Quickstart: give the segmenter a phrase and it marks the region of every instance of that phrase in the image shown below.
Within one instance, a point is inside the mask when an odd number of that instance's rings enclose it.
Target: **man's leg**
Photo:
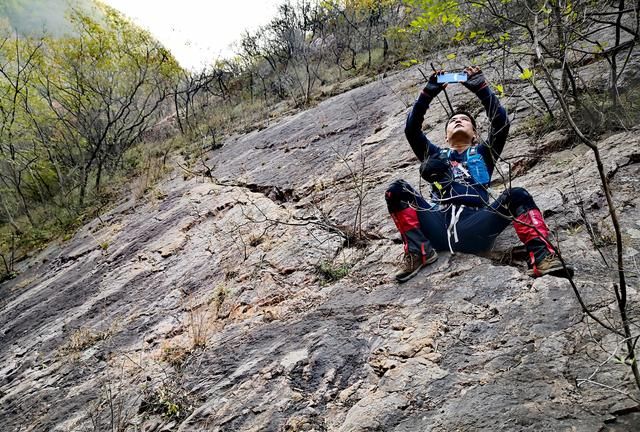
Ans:
[[[505,228],[511,224],[511,219],[490,207],[484,208],[465,208],[462,213],[456,227],[458,235],[459,243],[451,243],[454,250],[466,253],[477,254],[489,250],[493,245],[497,237]]]
[[[420,194],[416,191],[404,180],[398,180],[391,184],[385,194],[388,210],[402,237],[405,251],[405,267],[396,277],[398,281],[403,282],[414,276],[419,270],[437,259],[437,254],[427,238],[423,225],[432,218],[418,212],[429,211],[431,207]],[[441,217],[434,211],[434,218]]]
[[[564,266],[557,256],[549,238],[549,230],[540,211],[529,193],[524,188],[512,188],[507,204],[502,204],[509,209],[510,214],[515,216],[513,223],[514,228],[520,240],[524,243],[530,258],[531,275],[536,277],[548,274],[564,277],[573,277],[573,268],[569,266]]]
[[[524,244],[530,257],[530,266],[532,270],[532,275],[539,276],[546,274],[566,275],[561,263],[556,256],[548,238],[549,231],[540,211],[536,205],[531,195],[523,188],[510,188],[503,192],[488,208],[482,209],[464,219],[459,230],[460,235],[465,241],[459,250],[474,253],[490,248],[498,234],[512,222],[517,235]],[[572,275],[572,268],[568,271]]]

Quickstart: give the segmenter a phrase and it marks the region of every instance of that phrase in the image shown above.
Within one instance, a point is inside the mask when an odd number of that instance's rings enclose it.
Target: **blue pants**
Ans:
[[[391,184],[385,195],[388,208],[402,234],[406,250],[418,254],[430,247],[440,250],[449,250],[449,244],[447,230],[452,218],[452,210],[449,206],[442,208],[429,204],[413,187],[403,180],[398,180]],[[532,197],[525,189],[517,187],[505,190],[496,200],[484,207],[464,207],[459,216],[456,226],[459,241],[455,243],[452,234],[451,245],[453,250],[466,253],[479,253],[489,250],[493,245],[496,238],[516,217],[529,211],[537,208]],[[415,209],[418,224],[398,224],[398,219],[406,218],[407,209]],[[537,250],[539,245],[535,244]]]

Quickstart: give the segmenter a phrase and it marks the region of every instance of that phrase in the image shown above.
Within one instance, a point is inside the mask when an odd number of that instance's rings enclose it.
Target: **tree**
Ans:
[[[67,151],[73,163],[79,166],[79,192],[78,205],[83,205],[90,176],[95,173],[95,191],[99,193],[103,171],[115,167],[126,150],[131,147],[152,124],[159,108],[167,96],[180,69],[167,51],[147,33],[135,28],[112,9],[105,8],[104,24],[76,10],[71,18],[79,36],[48,41],[48,58],[41,79],[42,91],[63,142],[73,146],[73,150]]]
[[[7,220],[16,232],[21,232],[14,219],[17,214],[25,214],[30,224],[34,226],[34,219],[31,213],[28,187],[29,183],[33,186],[35,168],[39,160],[37,150],[32,145],[31,141],[33,137],[29,122],[30,86],[32,82],[36,57],[40,55],[41,43],[22,42],[17,35],[4,37],[0,42],[0,186],[3,190],[2,209]]]

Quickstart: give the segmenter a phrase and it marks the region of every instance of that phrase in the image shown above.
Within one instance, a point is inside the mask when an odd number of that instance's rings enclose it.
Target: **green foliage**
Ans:
[[[16,278],[18,275],[19,274],[15,271],[11,271],[7,272],[0,271],[0,283]]]
[[[338,263],[331,261],[320,261],[316,266],[316,272],[320,277],[323,281],[328,283],[337,281],[347,276],[351,268],[350,264],[344,263]]]
[[[158,110],[182,71],[171,55],[146,32],[138,29],[112,9],[104,6],[97,15],[76,7],[68,17],[67,26],[74,30],[61,38],[45,37],[16,37],[11,28],[0,26],[0,192],[0,223],[1,231],[13,233],[14,244],[0,243],[0,253],[18,257],[30,249],[39,248],[52,237],[62,234],[66,237],[97,206],[101,206],[113,189],[102,187],[103,182],[127,165],[125,171],[130,175],[149,168],[129,159],[123,164],[124,155],[158,119]],[[25,1],[2,4],[16,13]]]
[[[460,27],[466,19],[460,7],[460,2],[455,0],[405,0],[405,4],[419,11],[417,17],[412,21],[410,25],[417,30],[428,30],[435,25],[451,25],[456,28]]]
[[[144,163],[144,152],[142,146],[135,146],[124,153],[122,164],[122,168],[124,172],[128,174],[133,175],[138,172]]]
[[[181,418],[181,408],[179,404],[171,396],[164,387],[159,389],[157,396],[158,396],[158,403],[160,406],[162,415],[171,418]]]
[[[415,65],[419,63],[417,59],[410,59],[406,61],[401,61],[400,64],[401,65],[404,67],[409,67]]]
[[[523,127],[527,132],[527,134],[531,139],[536,140],[550,132],[566,125],[560,124],[561,120],[552,118],[548,113],[541,116],[528,116],[523,122]]]
[[[147,388],[142,402],[140,408],[140,412],[148,412],[154,414],[158,414],[170,420],[184,420],[194,408],[189,393],[180,387],[177,382],[167,380],[160,385],[156,389]]]
[[[534,79],[534,75],[533,71],[527,68],[525,68],[521,74],[519,76],[520,79],[525,80],[532,80]]]

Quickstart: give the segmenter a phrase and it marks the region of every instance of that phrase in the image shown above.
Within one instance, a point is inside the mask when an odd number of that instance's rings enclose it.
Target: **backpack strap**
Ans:
[[[475,145],[468,148],[465,152],[465,162],[474,180],[483,185],[488,185],[491,181],[487,165],[482,154],[479,151],[479,146]]]

